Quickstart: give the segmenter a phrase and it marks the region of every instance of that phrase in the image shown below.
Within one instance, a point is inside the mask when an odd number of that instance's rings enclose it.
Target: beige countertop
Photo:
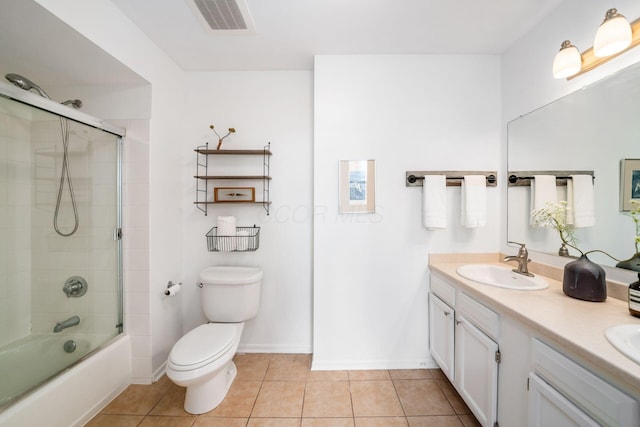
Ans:
[[[640,365],[625,356],[612,346],[605,337],[604,332],[609,327],[621,324],[640,324],[640,319],[629,315],[627,302],[609,296],[605,302],[588,302],[568,297],[563,293],[561,279],[562,270],[534,263],[530,263],[530,271],[547,279],[550,285],[547,289],[535,291],[523,291],[506,289],[485,285],[463,278],[456,273],[456,269],[462,265],[472,263],[484,263],[502,265],[512,265],[501,263],[501,254],[430,254],[429,265],[431,272],[455,284],[460,290],[504,316],[514,319],[528,328],[532,334],[546,339],[561,346],[560,350],[575,354],[573,358],[585,365],[588,369],[613,382],[640,400]]]

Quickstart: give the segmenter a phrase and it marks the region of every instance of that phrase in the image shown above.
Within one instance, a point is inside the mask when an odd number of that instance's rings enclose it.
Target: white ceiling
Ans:
[[[245,0],[257,31],[252,35],[220,35],[205,31],[186,0],[110,0],[119,8],[152,40],[186,71],[312,69],[314,54],[501,54],[545,16],[564,0],[304,0]]]
[[[564,0],[322,0],[246,0],[257,31],[251,35],[220,35],[205,31],[193,14],[187,0],[111,0],[185,71],[246,70],[312,70],[314,54],[501,54]],[[144,80],[32,0],[1,0],[0,27],[0,74],[15,73],[22,74],[46,88],[58,85],[83,85],[145,84]]]

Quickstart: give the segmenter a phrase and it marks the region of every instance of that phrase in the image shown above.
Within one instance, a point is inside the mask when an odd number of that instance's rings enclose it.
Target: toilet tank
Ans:
[[[202,286],[201,298],[202,308],[205,316],[209,321],[233,323],[243,322],[256,316],[259,308],[262,273],[261,269],[257,267],[223,266],[213,266],[203,270],[200,275]]]

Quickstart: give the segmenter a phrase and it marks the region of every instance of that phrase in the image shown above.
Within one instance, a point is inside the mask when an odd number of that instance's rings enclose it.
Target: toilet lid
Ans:
[[[212,362],[228,351],[233,346],[237,330],[237,325],[230,323],[223,324],[219,323],[209,323],[197,327],[181,338],[174,346],[169,356],[169,360],[173,367],[178,370],[182,369],[187,370],[196,369]]]

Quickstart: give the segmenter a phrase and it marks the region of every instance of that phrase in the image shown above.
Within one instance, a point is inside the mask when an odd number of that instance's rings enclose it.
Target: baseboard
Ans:
[[[153,382],[157,382],[165,373],[166,369],[166,362],[165,362],[161,364],[160,367],[153,372],[152,376],[152,380]]]
[[[312,362],[311,370],[315,370],[319,371],[324,370],[385,370],[408,369],[435,369],[439,367],[430,356],[428,359],[406,360],[318,360],[314,358]]]
[[[241,344],[238,348],[237,353],[270,353],[293,354],[291,353],[300,354],[312,354],[312,346],[284,345],[257,345],[253,344],[249,345],[243,345]]]

